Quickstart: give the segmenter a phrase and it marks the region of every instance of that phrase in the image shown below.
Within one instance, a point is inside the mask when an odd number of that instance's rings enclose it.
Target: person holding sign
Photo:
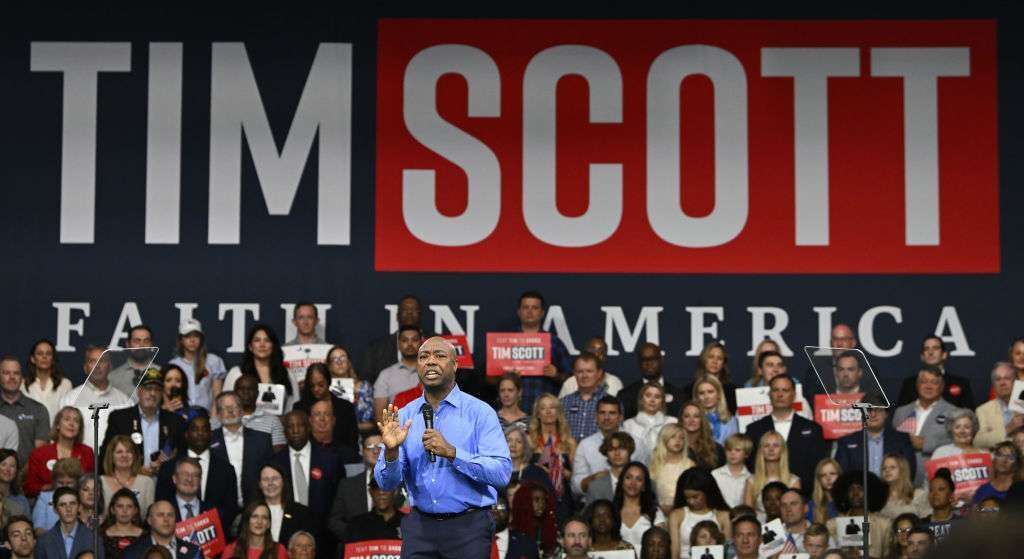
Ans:
[[[1007,440],[996,445],[992,451],[992,479],[977,490],[972,499],[972,503],[979,503],[988,497],[996,497],[1001,500],[1005,500],[1010,487],[1016,482],[1024,480],[1024,461],[1021,453],[1014,444]]]
[[[235,386],[237,381],[240,377],[247,376],[253,377],[263,384],[276,384],[284,387],[286,397],[284,411],[290,411],[299,395],[299,388],[297,382],[289,373],[284,364],[283,353],[275,331],[266,324],[258,323],[252,326],[248,333],[246,346],[241,365],[232,368],[227,374],[224,381],[223,391],[236,390]]]
[[[461,391],[455,382],[456,354],[454,346],[444,338],[432,337],[422,344],[417,355],[417,371],[425,393],[400,411],[392,405],[385,409],[379,422],[384,449],[374,468],[374,478],[383,490],[394,490],[404,481],[415,507],[402,522],[403,556],[412,557],[419,553],[449,558],[489,557],[494,527],[488,508],[496,502],[498,489],[506,487],[511,475],[511,462],[507,445],[495,413],[487,404]]]
[[[866,506],[870,524],[869,543],[869,552],[872,557],[883,557],[886,548],[891,540],[891,521],[877,514],[885,505],[886,488],[882,481],[874,474],[868,473],[867,503],[865,500],[865,490],[863,486],[863,471],[847,471],[838,478],[833,487],[833,497],[840,517],[828,519],[826,524],[834,540],[840,541],[839,529],[845,531],[849,528],[848,524],[839,525],[838,518],[856,517],[858,520],[864,516]],[[856,538],[858,549],[861,545],[862,536]],[[860,529],[859,522],[855,528]]]

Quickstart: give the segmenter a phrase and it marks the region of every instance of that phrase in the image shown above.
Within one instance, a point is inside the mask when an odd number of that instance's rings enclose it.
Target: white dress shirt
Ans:
[[[243,501],[242,496],[242,468],[244,452],[244,427],[241,427],[235,432],[230,431],[226,426],[222,430],[224,438],[225,450],[229,461],[236,473],[236,478],[238,501],[240,507]]]
[[[278,541],[283,520],[283,507],[280,505],[268,505],[271,519],[271,532],[275,541]]]
[[[299,457],[299,461],[303,469],[303,474],[306,480],[307,490],[309,490],[310,478],[311,443],[307,442],[305,446],[299,450],[295,450],[290,446],[288,447],[289,465],[290,469],[297,454]],[[293,482],[293,496],[296,501],[300,499],[297,488]],[[296,474],[292,471],[292,478],[294,479]]]
[[[915,420],[916,422],[915,435],[919,436],[928,417],[935,406],[934,402],[927,408],[922,407],[919,399],[915,403]]]
[[[792,426],[794,411],[791,409],[786,419],[781,420],[773,415],[772,416],[774,425],[774,429],[782,435],[784,439],[788,441],[788,437]]]
[[[207,493],[207,489],[208,475],[211,464],[211,456],[209,448],[201,453],[197,454],[191,450],[188,450],[188,457],[195,458],[199,460],[201,467],[200,495],[204,497]]]
[[[581,495],[586,493],[582,490],[581,484],[582,480],[592,474],[610,468],[607,459],[599,449],[604,440],[604,434],[599,430],[586,437],[578,444],[575,456],[571,481],[574,492]]]
[[[499,558],[503,558],[506,556],[509,544],[509,531],[507,527],[506,529],[496,533],[495,538],[496,545]]]

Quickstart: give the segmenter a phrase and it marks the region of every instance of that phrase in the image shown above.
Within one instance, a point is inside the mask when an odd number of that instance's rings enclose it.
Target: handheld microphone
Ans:
[[[421,407],[421,413],[424,419],[425,429],[434,429],[433,416],[433,409],[428,403],[424,403]],[[436,455],[432,452],[428,452],[430,462],[436,462]]]

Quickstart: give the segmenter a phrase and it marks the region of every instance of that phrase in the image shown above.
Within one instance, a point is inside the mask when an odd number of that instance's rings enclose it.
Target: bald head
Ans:
[[[425,348],[433,348],[440,346],[444,348],[448,352],[450,357],[454,360],[457,356],[457,351],[454,345],[448,340],[439,336],[434,336],[424,341],[420,346],[419,351],[423,352]]]
[[[455,384],[455,377],[457,353],[453,344],[444,338],[435,336],[430,338],[421,344],[417,356],[417,370],[422,386],[429,392],[446,394]]]

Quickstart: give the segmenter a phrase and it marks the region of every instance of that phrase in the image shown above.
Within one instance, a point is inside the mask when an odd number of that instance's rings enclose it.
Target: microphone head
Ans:
[[[425,420],[432,420],[433,414],[433,409],[429,404],[425,403],[421,407],[420,411]]]

